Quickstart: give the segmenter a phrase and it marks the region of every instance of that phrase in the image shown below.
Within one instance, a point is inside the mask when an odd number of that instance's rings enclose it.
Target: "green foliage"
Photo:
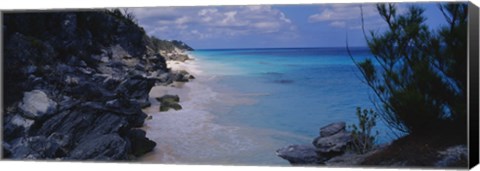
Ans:
[[[363,154],[369,151],[374,147],[375,141],[375,137],[379,134],[378,131],[373,134],[372,130],[376,125],[376,123],[377,113],[371,109],[369,110],[365,109],[362,111],[360,107],[357,107],[356,116],[357,114],[358,122],[358,126],[354,124],[353,124],[349,126],[351,130],[353,140],[351,144],[350,149],[359,154]]]
[[[376,104],[380,115],[390,126],[405,133],[422,134],[437,132],[439,128],[452,131],[465,131],[466,117],[466,62],[467,40],[466,36],[467,20],[467,3],[450,3],[439,5],[446,19],[449,24],[437,30],[430,30],[425,23],[426,19],[423,15],[424,9],[412,5],[406,14],[398,15],[394,4],[378,4],[377,9],[380,15],[388,25],[388,29],[381,35],[370,31],[370,38],[366,37],[369,48],[374,56],[375,65],[370,59],[363,62],[356,63],[367,83],[373,89],[378,100]]]
[[[186,50],[192,50],[194,49],[190,47],[181,41],[175,40],[170,41],[168,40],[162,40],[154,36],[151,36],[150,39],[150,46],[155,52],[162,50],[168,52],[173,52],[175,48],[175,47],[179,49]]]
[[[138,21],[133,13],[126,8],[124,8],[123,11],[119,9],[117,9],[107,10],[106,12],[114,16],[118,19],[120,19],[125,22],[129,24],[136,25],[138,25]]]

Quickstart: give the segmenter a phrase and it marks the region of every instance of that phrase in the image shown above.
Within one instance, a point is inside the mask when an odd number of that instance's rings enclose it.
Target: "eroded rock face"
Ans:
[[[56,159],[79,160],[125,160],[140,156],[152,150],[157,144],[145,137],[145,132],[136,128],[142,127],[147,115],[140,109],[149,105],[148,94],[155,83],[164,83],[168,81],[160,78],[160,74],[170,79],[172,75],[166,65],[164,57],[153,51],[145,31],[133,22],[112,11],[85,11],[77,12],[11,13],[4,15],[3,25],[5,49],[3,70],[5,77],[4,98],[6,111],[3,115],[3,138],[2,146],[4,157],[10,159]]]
[[[93,139],[90,139],[78,145],[70,154],[66,159],[69,160],[124,160],[128,159],[128,152],[129,146],[128,142],[117,134],[105,134],[107,135],[102,135]]]

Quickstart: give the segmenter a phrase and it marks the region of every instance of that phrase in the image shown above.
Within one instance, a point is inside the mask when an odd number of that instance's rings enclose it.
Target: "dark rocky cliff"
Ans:
[[[129,160],[142,155],[152,150],[156,143],[145,137],[145,132],[140,129],[147,115],[140,110],[149,105],[148,93],[155,84],[169,84],[173,76],[166,66],[165,59],[158,51],[167,49],[155,46],[142,28],[126,15],[117,10],[103,11],[5,13],[3,17],[3,106],[3,139],[2,146],[4,158],[15,159],[53,159],[76,160]],[[179,49],[192,50],[181,46],[174,46]]]

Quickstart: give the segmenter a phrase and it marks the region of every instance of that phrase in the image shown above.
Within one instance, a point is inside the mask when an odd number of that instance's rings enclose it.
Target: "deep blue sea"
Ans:
[[[237,49],[197,50],[191,53],[204,65],[202,69],[206,74],[216,76],[218,80],[211,85],[215,90],[230,92],[233,98],[248,98],[253,102],[249,103],[226,106],[219,104],[213,112],[216,117],[216,122],[224,124],[266,129],[291,133],[297,135],[314,138],[319,135],[319,128],[333,122],[344,121],[350,125],[358,122],[356,115],[356,107],[373,108],[372,97],[374,97],[369,87],[362,82],[363,78],[344,47],[340,48],[288,48],[266,49]],[[395,138],[390,129],[378,118],[375,130],[379,132],[377,144],[388,142]],[[367,48],[350,48],[354,59],[361,61],[372,56]]]

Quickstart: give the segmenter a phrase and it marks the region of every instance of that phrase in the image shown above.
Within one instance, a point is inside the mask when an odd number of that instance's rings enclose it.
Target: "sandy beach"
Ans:
[[[185,70],[197,78],[187,83],[174,83],[173,86],[157,86],[153,87],[150,93],[150,101],[152,105],[143,111],[153,118],[145,121],[143,129],[147,131],[147,137],[158,143],[154,151],[147,154],[140,159],[141,162],[153,163],[184,164],[246,164],[260,160],[266,160],[265,165],[277,164],[284,165],[289,164],[285,161],[280,159],[274,155],[274,150],[281,145],[266,137],[273,134],[281,135],[283,133],[260,129],[217,124],[214,120],[215,116],[212,112],[212,105],[220,103],[227,105],[248,105],[256,102],[252,99],[247,97],[241,98],[235,97],[230,94],[220,93],[212,90],[208,83],[214,80],[215,76],[206,74],[200,69],[198,60],[189,60],[184,62],[172,61],[167,61],[167,66],[173,70]],[[177,111],[171,109],[166,112],[159,112],[159,103],[154,97],[160,97],[167,94],[176,95],[180,97],[180,105],[184,108]],[[275,164],[270,161],[279,159]]]

